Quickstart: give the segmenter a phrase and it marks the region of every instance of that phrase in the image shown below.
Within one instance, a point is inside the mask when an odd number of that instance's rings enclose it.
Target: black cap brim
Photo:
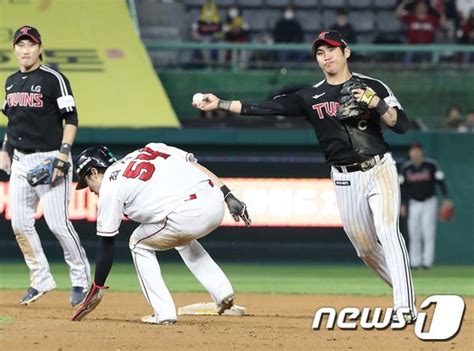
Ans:
[[[29,39],[33,41],[35,43],[39,45],[41,44],[41,40],[40,40],[34,36],[30,34],[24,34],[22,33],[16,37],[13,43],[14,45],[18,43],[17,42],[23,38],[25,39]]]
[[[87,184],[84,178],[81,179],[80,178],[76,186],[75,190],[81,190],[87,187]]]

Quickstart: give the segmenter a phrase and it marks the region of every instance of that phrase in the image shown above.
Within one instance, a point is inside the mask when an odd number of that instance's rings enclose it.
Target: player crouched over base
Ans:
[[[242,219],[248,227],[251,223],[245,203],[237,199],[218,177],[197,162],[193,155],[177,148],[160,143],[151,143],[117,161],[106,146],[94,147],[84,150],[78,158],[76,172],[80,180],[76,189],[88,188],[98,196],[97,234],[99,239],[96,261],[95,277],[86,299],[71,319],[78,322],[96,308],[103,297],[105,282],[113,263],[114,240],[119,231],[121,220],[123,215],[140,224],[131,235],[129,245],[141,287],[147,300],[154,310],[153,315],[142,317],[143,322],[157,324],[176,324],[177,317],[175,305],[162,277],[156,252],[175,248],[189,269],[210,294],[215,304],[213,314],[233,313],[234,299],[234,292],[228,278],[197,240],[207,235],[220,225],[224,215],[224,204],[226,204],[235,221]]]

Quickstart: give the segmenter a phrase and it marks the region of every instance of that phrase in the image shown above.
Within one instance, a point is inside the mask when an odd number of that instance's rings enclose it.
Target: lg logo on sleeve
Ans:
[[[419,312],[418,317],[415,323],[415,334],[419,339],[429,341],[444,341],[453,338],[460,330],[465,310],[465,303],[461,296],[454,295],[434,295],[425,299],[420,306],[420,310],[428,310],[433,306],[433,312],[430,325],[428,327],[427,312]],[[371,309],[366,307],[361,310],[355,307],[348,307],[343,309],[338,313],[333,307],[325,307],[317,310],[315,314],[312,326],[313,330],[320,330],[322,320],[325,315],[327,316],[326,330],[333,330],[336,322],[337,327],[342,330],[356,330],[359,326],[364,330],[393,328],[391,329],[402,329],[406,327],[404,315],[409,312],[408,309],[401,308],[396,311],[396,322],[393,318],[393,308],[386,309],[382,319],[382,308],[375,308],[372,313]]]

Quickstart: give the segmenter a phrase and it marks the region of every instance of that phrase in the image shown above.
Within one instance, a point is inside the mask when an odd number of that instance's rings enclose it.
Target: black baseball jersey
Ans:
[[[372,156],[385,153],[389,150],[389,146],[384,140],[380,122],[380,116],[375,109],[370,109],[363,118],[349,118],[341,121],[335,117],[340,105],[341,91],[342,85],[329,85],[325,79],[312,87],[300,90],[292,94],[276,96],[272,101],[282,106],[282,110],[276,111],[270,107],[268,113],[259,114],[271,114],[277,112],[287,116],[305,116],[307,121],[311,122],[320,145],[324,151],[327,160],[330,164],[345,165],[363,161]],[[402,114],[406,118],[400,104],[388,86],[381,81],[356,73],[352,74],[359,78],[375,91],[379,97],[385,101],[389,106],[397,109],[399,118]],[[242,102],[243,109],[241,114],[255,114],[252,110],[252,102]],[[259,112],[263,111],[260,107]]]
[[[413,199],[419,201],[423,201],[436,195],[436,184],[438,184],[444,196],[447,197],[447,190],[444,179],[445,179],[444,173],[441,171],[436,161],[425,158],[421,164],[417,166],[411,161],[406,161],[402,166],[400,172],[400,181],[402,193],[402,202],[406,203],[408,199]]]
[[[14,148],[22,150],[35,150],[48,151],[59,149],[63,134],[63,119],[68,124],[77,125],[78,120],[76,106],[69,82],[65,76],[45,65],[41,65],[37,70],[23,73],[19,70],[8,77],[5,84],[5,100],[1,111],[8,117],[7,133],[9,144]]]

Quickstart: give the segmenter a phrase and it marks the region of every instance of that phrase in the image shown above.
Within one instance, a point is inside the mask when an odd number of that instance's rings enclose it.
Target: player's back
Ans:
[[[164,144],[152,143],[143,148],[129,154],[106,170],[100,192],[100,204],[107,206],[103,200],[110,201],[121,201],[124,205],[124,214],[132,220],[142,223],[155,223],[161,221],[178,206],[188,199],[203,183],[208,182],[209,178],[192,164],[195,161],[193,155],[176,148]]]

